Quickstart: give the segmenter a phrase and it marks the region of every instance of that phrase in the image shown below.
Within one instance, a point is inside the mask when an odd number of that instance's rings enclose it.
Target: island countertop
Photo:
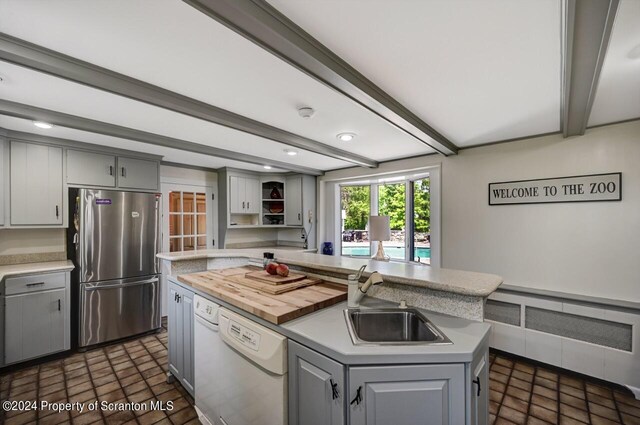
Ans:
[[[499,276],[490,274],[456,270],[401,262],[387,262],[349,257],[333,256],[274,249],[268,251],[274,253],[276,261],[296,266],[332,273],[348,274],[356,272],[361,266],[366,265],[366,269],[362,276],[368,277],[371,272],[376,271],[382,274],[385,281],[405,285],[427,288],[433,290],[478,297],[487,297],[497,289],[504,280]],[[211,249],[199,251],[162,253],[158,254],[158,258],[172,262],[216,258],[242,258],[262,260],[264,249],[244,249],[222,250]]]

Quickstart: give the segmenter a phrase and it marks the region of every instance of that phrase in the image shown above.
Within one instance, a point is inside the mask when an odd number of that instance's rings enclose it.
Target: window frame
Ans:
[[[391,261],[419,264],[439,267],[441,263],[440,228],[440,166],[427,168],[384,175],[371,176],[367,179],[355,179],[336,182],[337,191],[336,192],[338,219],[336,226],[337,235],[340,246],[337,255],[342,256],[342,234],[341,230],[342,220],[341,190],[343,186],[370,186],[370,215],[377,215],[379,210],[378,199],[379,187],[388,184],[398,184],[403,183],[405,187],[405,252],[404,259],[391,259]],[[415,227],[412,214],[414,206],[414,182],[425,178],[430,178],[430,245],[431,249],[430,258],[430,264],[414,262],[413,252],[415,235],[414,231]],[[370,240],[370,254],[366,256],[349,256],[355,258],[364,258],[371,257],[377,248],[377,244]]]

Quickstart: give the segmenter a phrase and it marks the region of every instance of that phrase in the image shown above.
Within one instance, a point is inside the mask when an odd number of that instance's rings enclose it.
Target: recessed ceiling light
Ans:
[[[268,165],[264,165],[263,168],[268,170],[271,169],[272,169],[272,167]]]
[[[340,133],[336,136],[338,140],[345,142],[348,142],[352,140],[356,137],[356,134],[355,133],[347,132],[343,132],[345,133]]]
[[[33,121],[34,126],[35,126],[42,129],[49,129],[53,127],[55,127],[51,124],[46,122],[38,121]]]
[[[284,151],[287,155],[291,156],[295,156],[299,153],[297,151],[289,149],[284,149]]]

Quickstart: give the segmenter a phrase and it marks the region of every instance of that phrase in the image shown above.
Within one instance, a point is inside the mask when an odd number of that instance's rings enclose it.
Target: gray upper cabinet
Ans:
[[[257,178],[237,176],[229,176],[229,214],[258,214],[260,210],[260,182]]]
[[[107,187],[116,187],[116,157],[112,155],[70,149],[69,149],[67,151],[67,183],[70,184],[94,186]]]
[[[363,367],[353,367],[349,369],[349,412],[351,425],[433,425],[437,424],[458,425],[465,423],[465,369],[463,364],[438,364],[430,365]]]
[[[69,273],[63,272],[13,278],[7,278],[5,282],[5,313],[4,332],[5,336],[4,363],[11,364],[70,349],[70,303]]]
[[[345,421],[344,366],[324,356],[301,345],[289,340],[288,347],[289,377],[289,425],[343,425]]]
[[[126,157],[118,157],[118,174],[117,172],[118,186],[121,188],[146,190],[157,191],[158,187],[159,165],[157,161],[153,161]]]
[[[63,221],[63,165],[62,148],[52,146],[12,141],[11,145],[10,176],[10,187],[11,225],[61,225]]]
[[[299,226],[303,224],[303,205],[302,180],[302,176],[296,176],[292,177],[287,177],[285,184],[285,225]]]

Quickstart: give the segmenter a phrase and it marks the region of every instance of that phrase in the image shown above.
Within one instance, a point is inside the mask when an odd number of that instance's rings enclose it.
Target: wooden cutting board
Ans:
[[[275,295],[288,292],[292,290],[321,283],[323,280],[312,278],[305,278],[289,283],[275,284],[248,277],[247,273],[247,277],[240,275],[229,276],[225,279],[237,283]]]
[[[254,266],[243,266],[239,267],[235,267],[231,268],[219,269],[210,270],[208,271],[217,275],[225,277],[228,276],[240,275],[244,275],[248,273],[257,271],[262,270],[258,267]]]
[[[277,285],[290,283],[303,280],[308,276],[298,273],[290,272],[287,277],[276,275],[272,275],[268,274],[265,270],[256,270],[245,274],[247,278],[259,280],[273,285]]]
[[[177,276],[179,281],[201,291],[275,324],[280,324],[343,301],[347,299],[347,288],[343,285],[324,282],[290,291],[282,294],[272,294],[234,282],[221,276],[220,274],[209,271],[187,274]]]

